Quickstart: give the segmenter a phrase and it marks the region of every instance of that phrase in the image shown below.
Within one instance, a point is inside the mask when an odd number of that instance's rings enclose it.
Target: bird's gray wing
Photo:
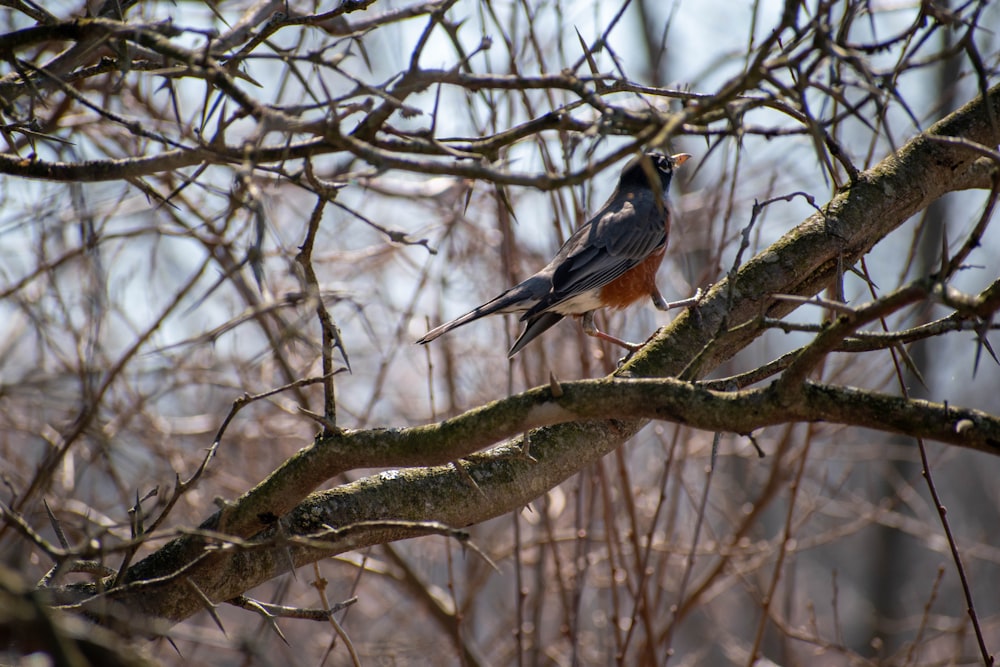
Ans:
[[[651,191],[646,190],[627,198],[617,192],[594,217],[570,237],[550,264],[552,271],[552,289],[548,295],[525,313],[523,320],[550,308],[573,296],[605,286],[665,246],[668,237],[662,210],[657,204]]]

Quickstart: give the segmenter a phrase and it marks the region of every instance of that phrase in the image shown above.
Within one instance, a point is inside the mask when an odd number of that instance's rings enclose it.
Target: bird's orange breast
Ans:
[[[665,254],[665,248],[662,248],[616,279],[601,288],[600,299],[605,307],[623,309],[639,300],[650,296],[655,288],[655,277]]]

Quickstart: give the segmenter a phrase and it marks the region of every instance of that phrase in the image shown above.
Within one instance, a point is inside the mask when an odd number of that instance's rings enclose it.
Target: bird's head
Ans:
[[[660,185],[659,190],[665,197],[669,187],[674,170],[686,162],[691,156],[685,153],[681,153],[669,156],[658,152],[650,151],[634,158],[627,163],[622,172],[620,180],[620,187],[628,185],[649,187],[656,190],[654,184],[658,181]]]

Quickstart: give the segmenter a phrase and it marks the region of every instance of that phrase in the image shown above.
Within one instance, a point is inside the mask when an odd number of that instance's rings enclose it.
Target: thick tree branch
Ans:
[[[384,473],[313,496],[297,507],[281,530],[302,536],[366,522],[381,522],[311,546],[290,549],[287,543],[248,552],[238,549],[204,554],[195,569],[156,575],[157,562],[149,558],[130,572],[131,584],[109,595],[112,600],[178,621],[201,609],[201,601],[189,595],[173,595],[178,580],[196,577],[198,588],[217,601],[232,597],[295,566],[369,545],[413,536],[413,529],[404,522],[438,522],[450,526],[468,526],[518,509],[577,471],[582,464],[604,456],[603,448],[592,440],[593,431],[617,425],[619,419],[672,421],[705,430],[747,434],[760,428],[794,422],[824,422],[928,438],[1000,456],[1000,418],[981,411],[853,389],[805,383],[791,401],[776,385],[733,393],[718,392],[674,379],[604,379],[561,384],[563,395],[554,399],[549,387],[533,389],[435,425],[398,430],[359,431],[317,443],[293,457],[276,475],[311,485],[362,464],[371,467],[439,465]],[[504,445],[477,455],[484,438],[500,439],[535,428],[579,419],[586,414],[589,421],[564,424],[569,437],[538,442],[532,437],[532,459],[520,454],[519,445]],[[464,466],[476,485],[446,463],[466,455]],[[277,528],[270,528],[259,539],[273,541]]]

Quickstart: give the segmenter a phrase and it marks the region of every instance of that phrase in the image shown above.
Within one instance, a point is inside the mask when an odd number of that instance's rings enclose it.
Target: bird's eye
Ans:
[[[671,170],[672,166],[669,159],[665,156],[658,156],[656,159],[656,166],[659,171],[663,172],[667,172]]]

